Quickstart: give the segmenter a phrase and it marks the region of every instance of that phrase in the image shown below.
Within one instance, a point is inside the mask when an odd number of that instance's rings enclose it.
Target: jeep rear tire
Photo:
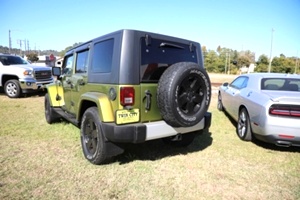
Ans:
[[[203,118],[207,110],[210,103],[211,97],[211,86],[209,78],[205,70],[195,63],[187,62],[181,62],[172,65],[164,72],[160,79],[158,83],[157,94],[157,101],[158,107],[163,118],[169,125],[176,127],[186,127],[193,126],[200,122]]]
[[[7,96],[11,98],[17,98],[21,96],[22,92],[20,85],[18,80],[15,80],[14,79],[6,81],[5,85],[4,86],[4,90]]]
[[[106,162],[108,158],[106,150],[106,144],[104,140],[103,132],[100,118],[98,112],[97,107],[89,107],[85,112],[82,119],[81,126],[81,142],[83,153],[86,159],[92,163],[97,165],[102,164]]]

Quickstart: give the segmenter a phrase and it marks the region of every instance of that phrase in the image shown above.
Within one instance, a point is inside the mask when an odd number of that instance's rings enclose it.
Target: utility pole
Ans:
[[[271,32],[271,43],[270,56],[269,60],[268,73],[272,72],[271,71],[271,67],[272,57],[272,53],[273,39],[273,34],[274,30],[272,27]]]
[[[26,43],[26,39],[24,39],[24,42],[25,54],[28,53],[27,44]]]
[[[12,49],[11,44],[11,30],[9,30],[9,54],[11,54],[11,47]]]
[[[229,51],[228,58],[229,56],[228,67],[228,74],[230,74],[230,53]]]
[[[295,67],[295,72],[293,73],[297,74],[298,64],[298,50],[297,52],[296,60]]]
[[[17,42],[20,46],[20,56],[22,56],[22,43],[23,41],[19,39],[18,41],[17,39]]]
[[[227,57],[228,53],[226,52],[225,56],[226,54],[225,67],[225,74],[227,74]]]

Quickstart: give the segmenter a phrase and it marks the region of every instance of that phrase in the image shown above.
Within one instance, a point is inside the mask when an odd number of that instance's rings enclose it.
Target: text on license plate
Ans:
[[[116,124],[122,124],[138,122],[139,120],[139,109],[134,109],[130,110],[117,110],[116,113]]]

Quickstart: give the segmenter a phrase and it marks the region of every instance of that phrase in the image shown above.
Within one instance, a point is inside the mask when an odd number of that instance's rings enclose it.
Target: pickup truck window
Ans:
[[[0,62],[4,65],[8,66],[9,65],[24,64],[29,64],[28,62],[20,57],[16,56],[2,56],[1,54],[0,58]]]

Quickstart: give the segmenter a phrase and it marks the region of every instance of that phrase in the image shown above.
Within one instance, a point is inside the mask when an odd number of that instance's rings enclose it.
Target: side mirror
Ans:
[[[52,75],[55,76],[60,76],[61,74],[61,68],[59,67],[52,67]]]
[[[227,82],[225,82],[225,84],[224,82],[222,86],[226,87],[230,84]]]

